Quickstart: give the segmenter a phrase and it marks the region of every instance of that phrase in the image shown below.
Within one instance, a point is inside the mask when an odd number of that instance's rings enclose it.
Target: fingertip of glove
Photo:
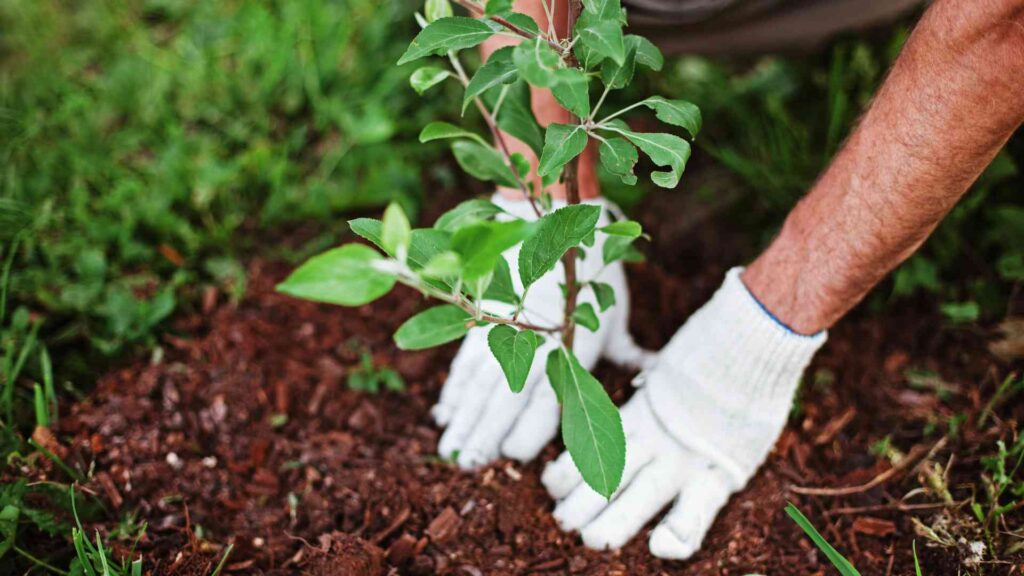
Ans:
[[[448,425],[455,409],[451,406],[438,403],[431,408],[431,415],[434,421],[437,426],[444,427]]]
[[[658,558],[674,560],[683,560],[687,559],[695,553],[699,546],[699,543],[695,543],[690,539],[681,539],[671,529],[664,525],[659,525],[652,532],[649,541],[649,549],[652,554]]]

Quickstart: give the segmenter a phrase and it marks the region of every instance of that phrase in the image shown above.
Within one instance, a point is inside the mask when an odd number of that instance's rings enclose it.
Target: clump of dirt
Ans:
[[[971,416],[959,423],[960,432],[928,454],[957,414],[977,415],[999,377],[1012,368],[987,354],[984,333],[949,329],[923,306],[895,306],[885,318],[863,314],[840,323],[810,370],[796,410],[774,453],[746,490],[734,496],[715,523],[701,551],[689,562],[664,562],[648,555],[645,531],[619,552],[586,550],[577,535],[562,533],[550,516],[552,504],[538,479],[543,465],[561,450],[555,443],[529,466],[504,460],[471,474],[436,458],[438,434],[428,415],[458,344],[421,352],[398,352],[390,338],[396,326],[424,305],[421,296],[400,288],[374,304],[356,308],[324,307],[275,293],[273,287],[290,269],[284,264],[253,261],[248,296],[238,305],[224,302],[205,313],[179,319],[157,360],[140,360],[104,376],[93,393],[61,421],[61,435],[74,437],[70,449],[96,468],[91,489],[117,512],[136,511],[151,527],[139,547],[155,574],[205,574],[229,543],[234,545],[224,573],[469,575],[544,574],[625,575],[762,573],[796,575],[831,573],[826,560],[783,513],[787,501],[794,501],[864,574],[911,574],[911,543],[916,539],[925,574],[958,574],[963,547],[931,545],[911,518],[929,526],[938,512],[955,515],[979,479],[980,460],[1021,416],[1019,407],[1008,407],[978,431]],[[652,251],[652,264],[631,265],[634,333],[647,347],[659,348],[720,283],[727,263],[738,257],[720,244],[692,254]],[[958,454],[944,473],[956,504],[944,508],[913,466],[886,479],[891,462],[869,450],[884,438],[896,449],[946,465],[951,453]],[[401,373],[409,389],[375,395],[347,390],[345,380],[365,352]],[[601,364],[596,372],[618,404],[628,399],[632,374]],[[909,369],[934,371],[944,392],[907,386]],[[839,496],[810,496],[793,487],[862,486],[869,487]],[[640,215],[649,230],[672,217],[657,209]],[[116,513],[94,526],[107,531],[117,523]]]

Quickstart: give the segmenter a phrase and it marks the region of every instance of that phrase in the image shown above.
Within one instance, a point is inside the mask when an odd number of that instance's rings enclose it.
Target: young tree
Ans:
[[[446,122],[432,122],[423,128],[419,141],[450,140],[455,161],[472,177],[519,190],[538,218],[531,222],[509,215],[491,201],[468,199],[440,217],[431,228],[412,228],[404,212],[395,203],[387,207],[381,220],[362,218],[350,221],[351,230],[381,250],[357,243],[347,244],[313,257],[296,270],[277,288],[296,297],[348,306],[362,305],[384,295],[400,282],[442,303],[411,317],[393,335],[399,349],[426,349],[461,338],[473,327],[489,326],[488,343],[513,392],[521,391],[542,342],[549,338],[559,342],[546,357],[546,373],[562,407],[561,427],[564,443],[583,479],[597,492],[609,498],[619,485],[625,461],[625,439],[619,413],[602,386],[580,363],[572,351],[576,329],[597,330],[600,321],[592,303],[576,304],[582,290],[592,290],[599,310],[615,306],[615,291],[607,284],[576,276],[578,258],[601,258],[605,266],[636,253],[632,243],[644,234],[638,222],[622,219],[600,227],[601,206],[580,203],[576,168],[578,157],[592,140],[597,143],[602,166],[631,186],[638,182],[634,170],[641,152],[660,168],[649,175],[655,186],[675,188],[690,156],[690,142],[677,134],[636,132],[620,118],[626,113],[646,106],[664,123],[681,128],[692,139],[702,126],[699,109],[689,102],[654,96],[601,116],[608,92],[629,86],[638,65],[659,71],[664,59],[656,47],[644,38],[623,32],[627,17],[618,0],[571,1],[568,38],[558,38],[552,26],[543,31],[531,17],[513,11],[511,0],[456,0],[470,16],[456,16],[447,0],[426,0],[424,14],[415,15],[422,28],[397,64],[440,55],[448,66],[426,65],[413,72],[410,83],[419,94],[450,78],[464,86],[463,112],[472,105],[480,113],[495,144],[474,132]],[[564,272],[564,314],[559,324],[532,323],[523,301],[532,284],[561,265]],[[530,111],[530,87],[547,88],[572,115],[572,122],[541,128]],[[520,43],[496,50],[471,78],[459,60],[458,51],[475,47],[494,35],[514,36]],[[535,186],[531,165],[521,153],[510,153],[504,134],[520,140],[540,156],[536,172],[542,185]],[[566,205],[556,210],[546,187],[560,180],[566,185]],[[518,247],[519,291],[503,254]],[[600,255],[586,253],[598,234],[606,235]],[[591,96],[592,84],[601,88],[595,101]],[[553,5],[545,2],[545,12],[553,14]]]

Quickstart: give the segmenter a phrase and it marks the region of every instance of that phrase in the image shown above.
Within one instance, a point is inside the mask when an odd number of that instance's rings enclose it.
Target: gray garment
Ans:
[[[886,24],[924,4],[926,0],[623,0],[629,14],[630,28],[648,37],[667,53],[750,53],[813,48],[837,34]]]

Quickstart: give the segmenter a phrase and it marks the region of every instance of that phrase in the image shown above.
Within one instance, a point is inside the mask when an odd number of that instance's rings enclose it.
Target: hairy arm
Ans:
[[[882,277],[914,252],[961,197],[1024,119],[1024,0],[937,0],[925,13],[860,124],[810,192],[789,215],[777,239],[743,274],[744,283],[767,308],[794,330],[808,335],[829,327],[857,303]]]

